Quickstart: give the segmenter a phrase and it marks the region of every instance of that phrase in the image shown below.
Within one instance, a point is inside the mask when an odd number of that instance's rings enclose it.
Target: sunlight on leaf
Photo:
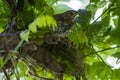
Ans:
[[[116,69],[112,71],[110,78],[112,80],[119,80],[120,78],[119,74],[120,76],[120,69]]]
[[[34,22],[32,23],[28,26],[30,31],[34,32],[33,33],[37,32],[37,27],[35,23]]]
[[[4,29],[0,26],[0,33],[3,32]]]
[[[120,57],[120,52],[117,52],[111,55],[112,56],[114,57],[117,58],[116,64],[117,63],[119,63]]]
[[[104,1],[100,1],[97,3],[97,7],[100,8],[104,6],[106,6],[104,5],[108,2]]]
[[[79,71],[79,64],[81,67],[80,69],[85,69],[85,76],[90,80],[120,80],[120,69],[116,69],[116,65],[114,69],[113,68],[114,65],[108,64],[106,60],[109,56],[113,56],[116,60],[117,58],[116,64],[120,62],[120,36],[119,38],[120,30],[120,0],[76,0],[77,1],[83,2],[83,4],[78,5],[74,5],[74,1],[72,4],[70,2],[75,0],[5,0],[7,1],[13,3],[11,4],[6,4],[4,0],[0,0],[0,33],[1,31],[0,40],[0,67],[4,68],[4,58],[6,58],[6,54],[3,53],[9,53],[9,49],[13,53],[14,53],[14,49],[17,53],[21,52],[24,53],[28,53],[31,51],[28,49],[30,44],[30,49],[35,46],[34,45],[38,47],[40,49],[31,52],[32,53],[27,55],[30,57],[25,56],[25,60],[24,61],[24,56],[15,55],[13,58],[17,59],[15,68],[7,66],[9,67],[6,71],[11,80],[15,79],[20,78],[20,80],[31,80],[35,79],[38,80],[42,78],[48,78],[52,79],[57,76],[61,75],[61,74],[64,76],[64,80],[78,80],[82,79],[83,74],[82,70]],[[73,6],[75,7],[80,6],[82,7],[78,7],[78,11],[80,14],[76,17],[75,22],[76,20],[76,24],[71,30],[70,28],[71,32],[66,38],[61,37],[57,39],[56,34],[54,38],[54,31],[51,32],[50,28],[55,29],[57,26],[56,20],[54,19],[54,15],[62,13],[69,10],[75,10],[72,6],[70,9],[71,4]],[[29,43],[28,41],[33,42],[32,45],[31,43],[22,50],[21,47],[23,48],[24,43],[26,44],[25,40]],[[60,66],[60,73],[58,69],[55,76],[51,71],[56,71],[57,67],[55,70],[54,68],[57,64],[59,69]],[[43,60],[50,60],[48,61],[56,64],[54,65],[53,63],[53,68],[49,66],[51,66],[51,64],[47,66],[46,61]],[[58,17],[62,22],[64,19],[68,20],[66,16],[64,14],[62,19]],[[19,35],[15,35],[13,34],[20,32],[20,37],[23,40],[18,40],[19,36]],[[49,38],[53,43],[57,40],[57,44],[49,44]],[[89,2],[89,5],[84,8],[82,8],[85,4],[87,1]],[[85,67],[83,68],[81,62],[85,62]],[[113,63],[114,59],[110,59],[111,63]],[[13,74],[11,75],[8,74],[13,72],[10,72],[14,70]],[[79,58],[78,52],[78,50],[81,56]],[[7,74],[3,77],[7,79]],[[8,28],[7,25],[13,26],[9,28]],[[31,58],[35,60],[32,63]],[[65,26],[67,22],[69,23],[69,21],[66,21],[65,22]],[[33,66],[34,62],[38,63]],[[46,53],[53,53],[48,55],[49,54],[46,55]],[[61,69],[62,67],[62,72],[64,72],[63,74],[61,73]],[[41,54],[34,54],[40,52]],[[54,53],[59,53],[58,55],[54,54]],[[2,73],[6,73],[5,72],[1,70]],[[71,21],[74,22],[74,20],[70,20],[71,24]],[[14,11],[14,8],[18,10]],[[46,34],[50,34],[47,37]],[[112,45],[116,45],[113,48]],[[46,57],[38,58],[42,56]],[[7,71],[9,68],[11,71]],[[79,79],[75,78],[77,77],[81,78]],[[80,58],[82,56],[83,60]],[[1,74],[0,76],[0,80],[1,80]],[[15,26],[14,23],[14,19],[15,21]],[[79,74],[74,74],[74,73],[78,73]],[[75,54],[71,53],[75,52]],[[27,62],[27,61],[27,60],[31,62]],[[8,61],[8,65],[10,64]],[[30,74],[30,72],[32,73],[34,74]],[[42,55],[43,52],[44,55]],[[6,64],[5,67],[7,67]],[[4,31],[3,33],[1,32]],[[17,73],[18,70],[18,75]]]
[[[24,77],[27,70],[27,68],[23,62],[21,61],[19,61],[17,65],[19,69],[20,75],[20,77]]]
[[[98,62],[94,62],[91,66],[90,68],[90,72],[92,72],[91,75],[92,79],[95,79],[96,77],[94,76],[98,76],[97,77],[97,79],[101,78],[102,80],[105,79],[103,80],[108,80],[109,77],[106,76],[110,75],[110,68],[103,63],[104,62],[96,61]]]
[[[112,19],[116,28],[117,27],[119,26],[119,16],[114,16],[114,18]]]
[[[0,67],[4,65],[3,59],[0,57]]]
[[[81,43],[86,43],[87,44],[88,43],[88,39],[84,32],[78,29],[76,29],[72,31],[68,36],[69,39],[77,46]]]
[[[36,25],[37,25],[42,28],[43,27],[52,27],[54,30],[57,25],[55,20],[52,16],[48,15],[42,15],[40,16],[36,19],[35,20]]]
[[[55,7],[53,8],[55,12],[55,14],[63,13],[64,12],[68,10],[69,10],[73,9],[68,6],[64,4],[60,4],[52,7]]]
[[[27,30],[23,31],[20,35],[21,39],[22,39],[28,42],[29,36],[29,32],[30,31]]]
[[[66,80],[66,79],[69,80],[74,80],[76,79],[72,76],[64,75],[64,79],[65,78],[64,80]]]

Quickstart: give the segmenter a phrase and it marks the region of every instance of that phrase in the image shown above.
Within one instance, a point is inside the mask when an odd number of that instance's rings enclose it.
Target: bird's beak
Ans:
[[[76,15],[74,18],[77,19],[75,18],[79,17],[80,12],[78,11],[77,10]]]
[[[78,9],[77,14],[80,14],[80,11]]]

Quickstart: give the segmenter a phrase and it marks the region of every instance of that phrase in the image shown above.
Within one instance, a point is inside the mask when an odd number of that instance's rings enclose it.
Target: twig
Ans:
[[[21,40],[18,44],[14,50],[17,51],[18,51],[22,44],[23,44],[24,40]]]
[[[40,79],[45,80],[54,80],[50,78],[41,77],[35,74],[31,73],[30,72],[31,75]]]
[[[120,48],[120,46],[115,46],[117,47],[109,48],[108,48],[101,50],[94,52],[91,54],[89,54],[82,57],[84,58],[88,56],[96,54],[100,52],[104,52],[105,51],[117,48]]]
[[[111,69],[104,60],[100,55],[96,53],[96,54],[103,63],[111,70]]]
[[[107,67],[110,68],[110,71],[111,69],[106,63],[104,60],[98,53],[101,52],[112,49],[119,48],[120,46],[117,46],[117,47],[104,49],[104,50],[97,51],[96,54]]]
[[[117,46],[112,48],[108,48],[95,52],[97,53],[102,52],[108,50],[115,49],[116,48],[120,48],[120,46]]]
[[[118,47],[104,49],[99,51],[97,51],[91,54],[87,55],[86,54],[83,58],[87,57],[88,56],[96,54],[103,63],[111,70],[111,69],[104,60],[98,53],[101,52],[108,50],[115,49],[116,48],[120,48],[120,46],[116,46]]]
[[[18,80],[20,80],[19,73],[19,72],[17,68],[17,60],[15,60],[14,58],[12,59],[11,60],[14,67],[14,73],[17,79]]]
[[[3,67],[2,70],[4,72],[4,76],[5,75],[7,80],[10,80],[10,78],[5,69]]]
[[[108,11],[109,11],[109,9],[113,6],[116,1],[117,0],[114,0],[110,6],[109,5],[108,9],[106,9],[96,20],[95,19],[93,23],[90,24],[92,25],[93,24],[101,17]]]

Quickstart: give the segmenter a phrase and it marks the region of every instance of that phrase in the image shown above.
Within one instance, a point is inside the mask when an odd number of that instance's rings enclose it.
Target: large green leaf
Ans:
[[[52,27],[54,30],[57,25],[55,20],[52,16],[48,15],[40,15],[39,17],[35,19],[35,24],[39,26],[40,27],[49,27],[47,28]]]
[[[4,64],[3,59],[4,58],[0,57],[0,69],[2,65],[3,67]]]
[[[110,20],[110,14],[108,13],[103,15],[101,20],[102,24],[104,27],[109,26]],[[106,10],[106,9],[105,8],[105,10]]]
[[[20,36],[22,40],[29,42],[28,41],[30,32],[28,30],[24,30],[26,31],[21,32]]]
[[[64,12],[68,10],[69,10],[73,9],[68,6],[64,4],[58,4],[60,5],[52,6],[55,12],[55,14],[63,13]]]
[[[87,44],[88,43],[88,39],[85,33],[81,30],[78,30],[81,28],[76,29],[78,28],[74,28],[72,32],[68,35],[68,38],[78,47],[79,44],[82,43],[86,43]]]
[[[101,0],[90,0],[91,3],[97,3]]]
[[[100,61],[93,63],[90,68],[91,75],[90,73],[91,77],[91,79],[95,79],[99,80],[100,79],[104,80],[108,80],[111,72],[110,69],[110,67],[109,67],[102,62],[98,62]]]
[[[118,26],[111,34],[111,41],[114,43],[119,44],[120,42],[119,33],[120,35],[120,26]]]
[[[120,69],[117,69],[113,70],[110,76],[110,79],[113,80],[120,80],[120,75],[119,77],[120,73]]]
[[[97,3],[97,7],[100,8],[105,6],[107,2],[105,1],[100,1]]]
[[[30,31],[34,32],[33,33],[37,32],[37,26],[34,22],[32,23],[28,26]]]
[[[117,63],[119,63],[120,57],[120,52],[117,52],[111,55],[112,56],[114,57],[117,58],[116,64]]]
[[[27,68],[25,64],[23,63],[25,62],[19,61],[17,65],[19,69],[20,77],[24,77],[27,71]]]
[[[96,4],[90,4],[85,8],[90,11],[91,11],[91,16],[93,19],[95,15],[95,11],[96,12],[98,8],[97,8]]]

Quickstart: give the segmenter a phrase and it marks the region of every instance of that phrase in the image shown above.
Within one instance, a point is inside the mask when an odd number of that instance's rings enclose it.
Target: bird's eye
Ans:
[[[75,12],[77,11],[71,11],[70,14],[72,14],[72,15],[77,13]]]
[[[72,14],[74,14],[74,12],[69,13]]]
[[[70,14],[74,14],[76,12],[72,11],[71,10]]]

